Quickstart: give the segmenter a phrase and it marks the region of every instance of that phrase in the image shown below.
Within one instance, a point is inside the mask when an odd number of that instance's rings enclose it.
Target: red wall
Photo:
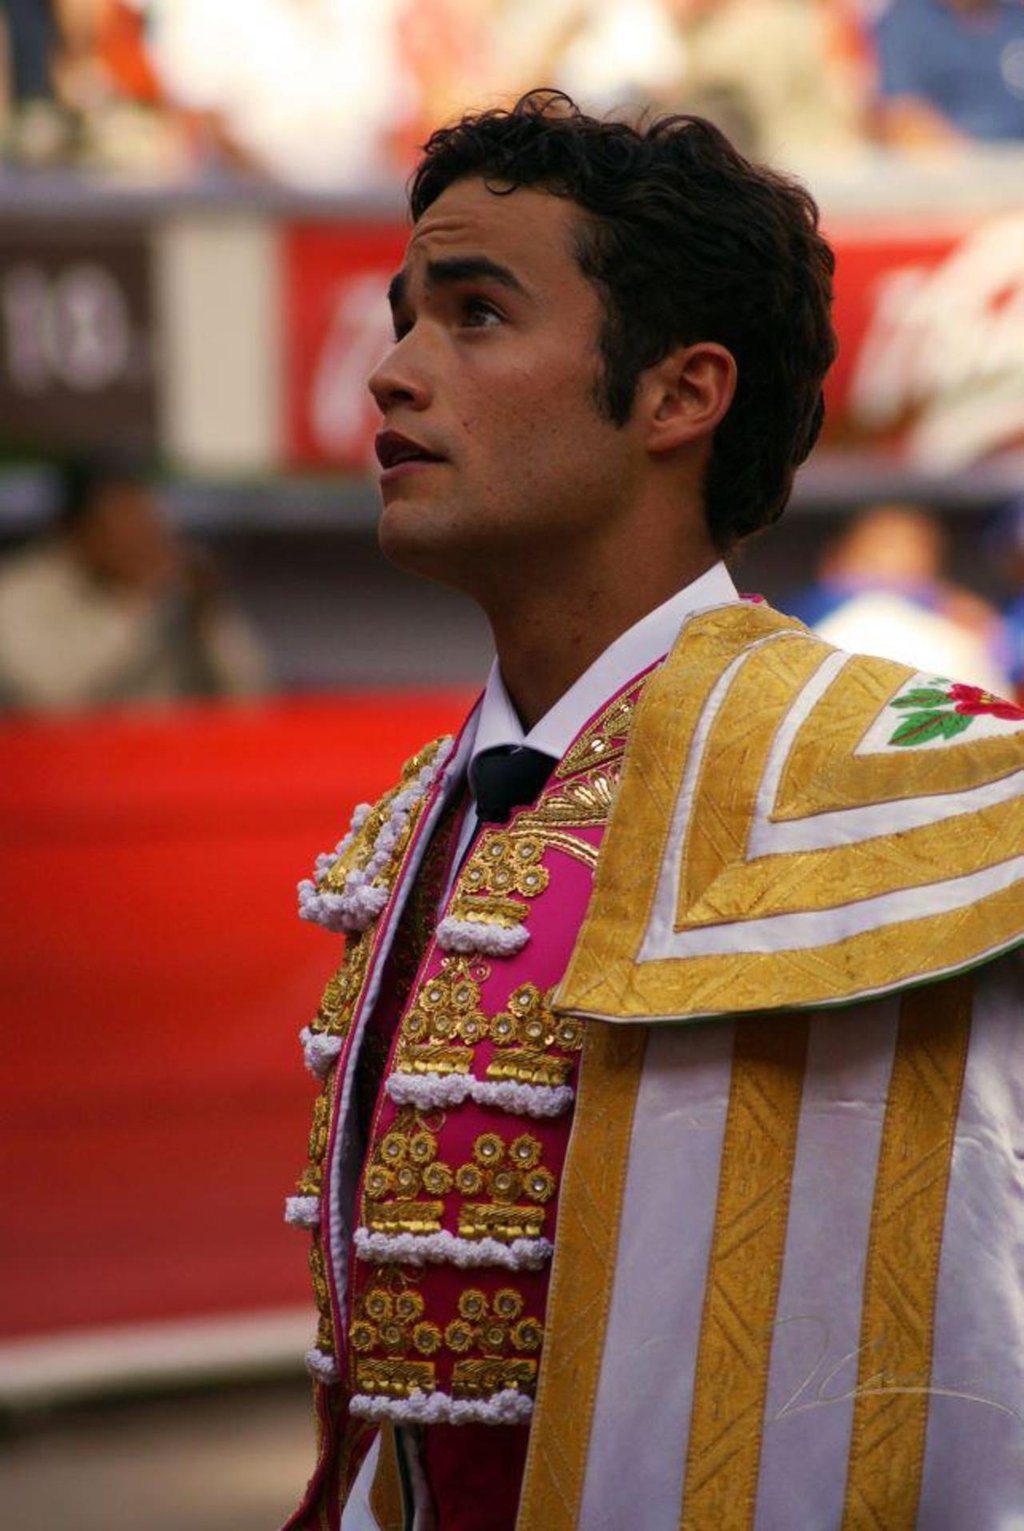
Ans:
[[[282,1202],[302,1164],[313,1082],[303,1069],[297,1037],[341,951],[339,941],[295,916],[294,884],[344,831],[353,805],[390,785],[403,759],[426,739],[458,724],[468,697],[420,694],[348,697],[324,702],[237,708],[194,708],[169,715],[7,726],[0,733],[3,943],[0,958],[0,1178],[5,1196],[4,1237],[0,1246],[0,1335],[292,1304],[306,1301],[305,1243],[282,1223]]]

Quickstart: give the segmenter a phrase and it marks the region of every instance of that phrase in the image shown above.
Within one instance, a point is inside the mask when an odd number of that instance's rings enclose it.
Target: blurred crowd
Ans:
[[[66,165],[151,178],[236,175],[343,190],[402,177],[429,129],[469,105],[499,104],[540,83],[565,88],[592,111],[650,102],[657,108],[697,111],[719,122],[748,153],[783,164],[870,154],[882,146],[905,154],[958,153],[977,142],[1010,143],[1024,139],[1024,3],[1020,0],[243,0],[0,0],[7,68],[0,114],[8,159],[34,166]]]
[[[160,506],[159,486],[142,467],[111,459],[68,462],[60,473],[57,512],[40,534],[0,560],[0,715],[67,714],[116,707],[165,705],[189,698],[221,699],[257,696],[273,687],[274,666],[251,621],[229,597],[211,554],[172,528]],[[1024,497],[1005,506],[973,540],[969,568],[962,565],[944,519],[920,503],[880,502],[842,519],[821,552],[812,585],[783,592],[778,603],[840,648],[893,658],[937,677],[966,682],[998,706],[1000,697],[1024,701]],[[984,599],[972,586],[985,571],[1000,603]]]

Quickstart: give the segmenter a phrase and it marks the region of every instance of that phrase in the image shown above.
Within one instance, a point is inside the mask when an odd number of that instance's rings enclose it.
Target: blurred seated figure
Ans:
[[[829,641],[845,649],[898,660],[938,676],[960,677],[996,694],[1006,695],[1012,687],[1003,660],[1005,630],[997,612],[978,596],[945,580],[946,538],[935,516],[918,506],[893,503],[866,508],[825,550],[818,583],[788,602],[788,609]]]
[[[988,538],[989,551],[997,565],[1001,581],[1011,594],[1005,610],[1007,662],[1009,673],[1019,699],[1024,701],[1024,495],[1014,500],[1000,512]]]
[[[966,140],[1009,141],[1024,139],[1024,6],[1017,0],[888,0],[874,25],[879,95],[878,107],[880,136],[903,148],[949,147]]]
[[[11,556],[0,570],[0,707],[52,712],[134,703],[160,703],[186,697],[242,696],[264,690],[269,675],[263,653],[247,623],[226,604],[207,558],[177,539],[159,514],[151,486],[142,474],[112,466],[77,464],[62,474],[62,500],[54,529],[43,540]]]

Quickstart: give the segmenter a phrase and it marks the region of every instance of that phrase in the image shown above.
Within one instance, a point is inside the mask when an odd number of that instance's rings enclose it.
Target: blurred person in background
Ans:
[[[867,75],[860,25],[847,3],[819,0],[591,0],[519,0],[502,6],[494,18],[494,50],[508,89],[539,77],[550,78],[593,110],[615,109],[644,100],[662,109],[695,111],[716,122],[743,151],[774,162],[852,152],[860,142]]]
[[[1009,692],[1012,684],[1006,665],[1006,627],[995,608],[975,594],[951,582],[946,575],[948,540],[936,515],[913,504],[889,503],[866,508],[829,543],[822,558],[818,583],[787,602],[788,609],[836,646],[896,660],[936,674],[963,678],[999,695]]]
[[[54,64],[59,42],[57,21],[51,0],[0,0],[0,20],[4,25],[4,39],[8,78],[6,96],[7,118],[4,137],[6,154],[12,159],[29,166],[45,167],[59,162],[66,154],[71,135],[71,125],[57,97],[54,80]]]
[[[1007,666],[1019,699],[1024,701],[1024,496],[1014,501],[999,514],[988,538],[989,550],[994,557],[997,573],[1003,588],[1011,592],[1005,609]]]
[[[319,1326],[306,1362],[316,1381],[318,1464],[290,1531],[417,1525],[466,1531],[888,1526],[1002,1526],[1024,1501],[1018,1401],[1024,1394],[1019,1307],[1021,994],[1013,947],[1024,939],[1024,710],[881,660],[842,652],[733,586],[723,555],[779,518],[823,420],[822,382],[836,351],[829,311],[834,260],[805,189],[744,159],[702,118],[600,121],[544,90],[506,110],[471,114],[431,136],[409,190],[413,229],[389,291],[395,342],[369,379],[382,418],[380,546],[393,563],[472,597],[490,620],[497,653],[482,696],[457,738],[429,742],[299,887],[301,916],[347,938],[343,961],[300,1041],[319,1086],[306,1166],[284,1215],[307,1234]]]
[[[884,0],[867,8],[878,12],[871,28],[877,59],[878,83],[877,122],[881,139],[904,149],[951,149],[973,141],[1018,142],[1024,138],[1024,4],[1019,0]]]
[[[145,474],[116,464],[79,463],[64,469],[57,522],[43,539],[10,557],[0,569],[0,707],[54,713],[130,704],[166,703],[188,697],[240,697],[262,692],[270,679],[263,651],[248,623],[226,602],[210,559],[175,536],[157,508],[152,486]]]

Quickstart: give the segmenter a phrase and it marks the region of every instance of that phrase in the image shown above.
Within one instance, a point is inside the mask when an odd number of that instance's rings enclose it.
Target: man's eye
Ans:
[[[463,307],[463,322],[470,327],[482,328],[501,323],[503,317],[498,309],[487,300],[476,297],[472,297],[465,300]]]

